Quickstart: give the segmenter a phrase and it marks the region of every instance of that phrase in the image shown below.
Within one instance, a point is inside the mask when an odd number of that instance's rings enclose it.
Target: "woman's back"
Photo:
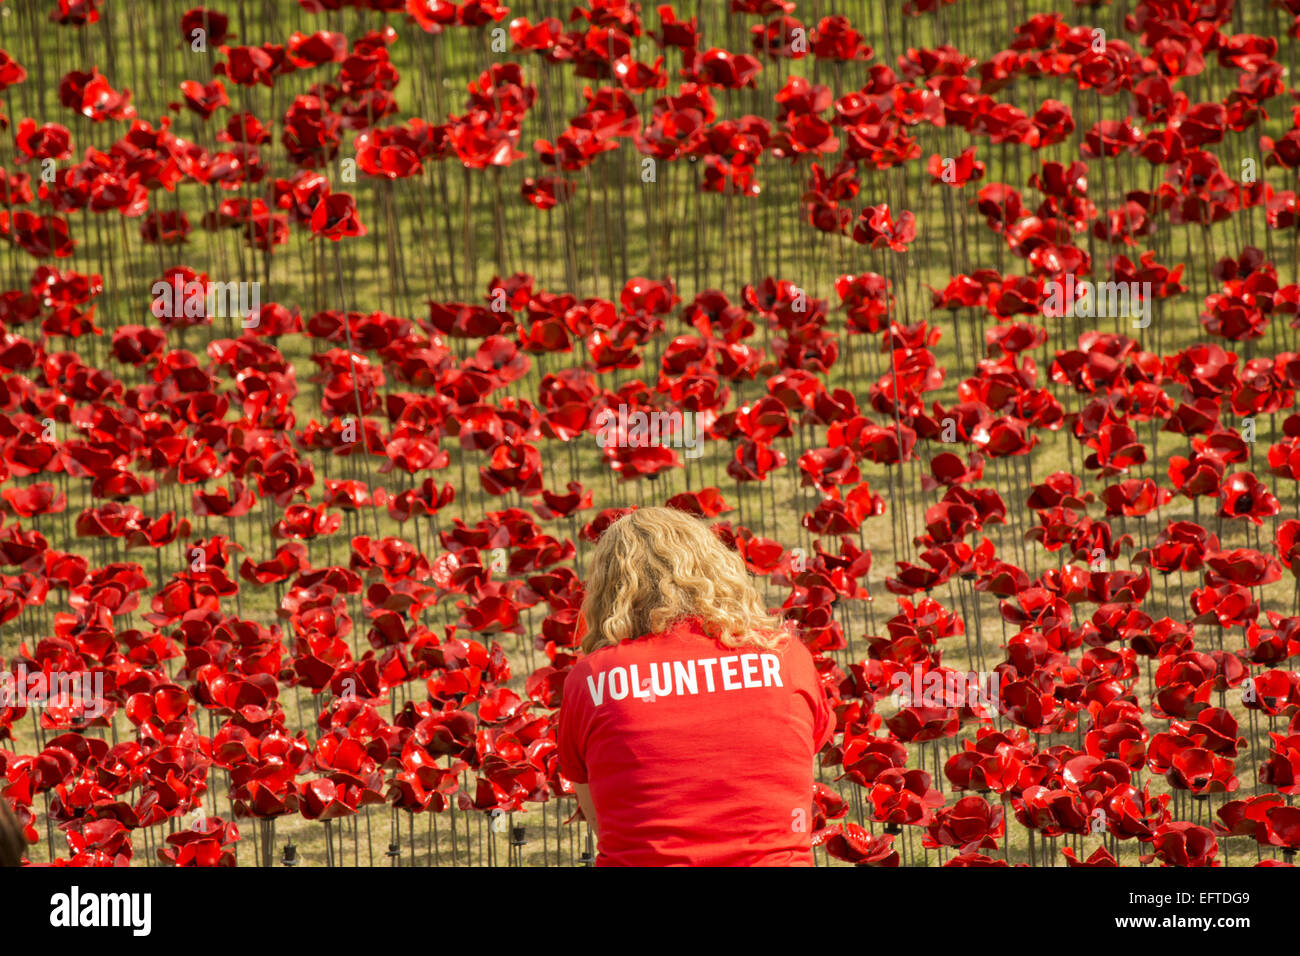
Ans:
[[[698,620],[688,617],[659,634],[600,648],[576,664],[566,680],[559,730],[561,772],[574,783],[589,783],[599,825],[599,865],[810,865],[813,757],[833,734],[834,717],[820,689],[810,652],[793,636],[778,649],[730,647],[707,635]]]

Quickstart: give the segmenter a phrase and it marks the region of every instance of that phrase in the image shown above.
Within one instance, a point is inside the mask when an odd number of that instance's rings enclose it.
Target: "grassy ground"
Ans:
[[[117,215],[74,214],[69,220],[79,249],[58,265],[106,277],[97,315],[102,327],[148,322],[149,286],[164,268],[182,261],[220,281],[261,279],[263,300],[299,305],[305,317],[322,308],[377,309],[412,318],[427,314],[426,299],[482,301],[492,276],[528,271],[545,289],[616,298],[626,277],[672,275],[685,302],[705,288],[721,288],[736,302],[743,285],[773,274],[834,303],[834,277],[873,269],[895,279],[900,320],[928,319],[944,333],[934,352],[948,375],[931,400],[954,403],[958,382],[976,372],[971,342],[983,342],[984,316],[930,312],[927,287],[942,287],[953,273],[991,266],[1011,275],[1027,272],[968,206],[978,184],[954,194],[951,207],[924,173],[924,159],[977,145],[990,182],[1007,181],[1038,200],[1024,184],[1037,161],[1074,159],[1082,132],[1100,117],[1117,118],[1129,108],[1124,97],[1100,101],[1061,82],[1020,80],[996,96],[1031,113],[1048,96],[1072,104],[1079,132],[1037,154],[966,140],[963,131],[915,127],[923,158],[901,170],[862,173],[861,204],[885,201],[918,214],[918,240],[905,255],[891,256],[810,229],[797,214],[808,171],[764,157],[758,199],[700,194],[697,166],[660,163],[655,183],[640,182],[640,155],[627,145],[576,176],[580,189],[573,203],[544,214],[519,200],[522,177],[549,174],[532,156],[503,171],[463,173],[453,159],[396,184],[343,181],[341,162],[351,156],[351,133],[329,171],[335,190],[354,192],[370,235],[334,248],[294,230],[290,244],[267,259],[242,247],[237,233],[196,230],[182,251],[150,248]],[[86,145],[106,148],[122,130],[118,124],[90,124],[57,104],[57,80],[65,71],[97,63],[115,88],[130,87],[141,118],[156,123],[184,78],[206,79],[218,55],[183,48],[177,23],[187,4],[139,1],[110,4],[99,23],[82,30],[49,27],[35,4],[9,4],[0,16],[0,45],[28,67],[30,82],[0,95],[0,110],[69,125],[79,157]],[[391,22],[401,35],[390,51],[402,80],[396,91],[402,119],[419,114],[432,122],[464,109],[465,85],[493,61],[520,58],[540,97],[524,123],[523,151],[537,138],[552,139],[582,107],[581,86],[569,69],[528,57],[493,54],[487,32],[457,30],[432,38],[395,19],[350,11],[310,18],[294,4],[226,6],[241,43],[282,42],[292,30],[335,29],[352,36]],[[731,449],[710,444],[701,458],[653,483],[616,484],[586,435],[571,456],[553,442],[542,444],[547,488],[578,479],[596,492],[598,506],[656,503],[685,488],[716,485],[737,510],[727,516],[789,546],[813,547],[799,520],[818,496],[797,483],[800,451],[824,440],[801,435],[778,444],[791,463],[760,488],[735,484],[723,471]],[[1207,337],[1197,318],[1207,286],[1206,258],[1268,243],[1283,283],[1295,281],[1293,236],[1267,238],[1261,209],[1205,233],[1165,224],[1149,242],[1161,263],[1187,262],[1189,294],[1160,304],[1149,330],[1122,329],[1148,349],[1165,355]],[[960,4],[939,16],[908,20],[870,3],[838,4],[890,64],[907,48],[949,42],[982,59],[1009,43],[1016,23],[1033,13],[1057,8],[1074,24],[1085,14],[1063,3]],[[917,464],[898,489],[883,468],[864,463],[864,477],[888,500],[888,514],[868,522],[861,538],[873,550],[872,605],[849,601],[836,609],[855,646],[836,655],[842,666],[862,658],[863,635],[877,634],[896,607],[883,579],[918,550],[910,546],[937,494],[920,492]],[[863,83],[863,68],[766,61],[756,91],[717,92],[719,116],[773,115],[772,94],[797,71],[842,93]],[[1027,481],[1015,468],[990,468],[985,479],[1006,497],[1015,523],[989,531],[1001,555],[1037,574],[1060,560],[1018,539],[1030,525],[1023,507]],[[268,180],[293,172],[278,145],[280,117],[292,96],[333,75],[320,69],[281,78],[275,90],[230,88],[232,104],[274,122],[275,147],[263,151]],[[473,476],[480,459],[451,446],[452,466],[436,478],[455,482],[459,499],[441,517],[475,520],[486,511],[522,502],[485,495]],[[381,862],[392,823],[381,806],[359,821],[334,828],[343,862]],[[861,405],[887,361],[847,334],[827,384],[852,389]],[[1151,187],[1147,164],[1126,156],[1089,176],[1089,195],[1101,210],[1117,206],[1125,190]],[[310,355],[321,346],[304,335],[277,342],[298,371],[297,424],[321,417]],[[399,865],[452,860],[451,818],[440,820],[436,855],[429,852],[428,820],[402,820]],[[749,19],[727,15],[721,1],[699,4],[706,44],[746,50]],[[1035,480],[1057,470],[1080,471],[1078,445],[1059,432],[1044,435],[1030,462]],[[275,841],[294,840],[304,866],[325,862],[324,827],[295,817],[279,822]],[[151,209],[183,209],[194,223],[227,194],[190,185],[151,198]],[[313,565],[344,563],[349,537],[376,530],[370,514],[349,516],[332,544],[312,543]],[[995,599],[981,595],[977,600],[983,660],[995,664],[1006,635]],[[456,813],[458,860],[486,861],[492,829]],[[1193,517],[1191,504],[1180,497],[1153,516],[1124,523],[1142,545],[1170,520]],[[542,853],[540,810],[519,816],[529,829],[524,863],[554,862],[554,806],[547,821],[548,858]],[[40,522],[55,546],[106,559],[139,560],[152,577],[153,557],[66,539]],[[582,358],[546,355],[505,392],[536,401],[541,376]],[[4,626],[0,653],[47,630],[52,606]],[[235,520],[232,537],[260,560],[273,552],[261,517]],[[1048,318],[1049,344],[1032,355],[1043,381],[1053,349],[1070,347],[1082,327]],[[1194,102],[1224,96],[1232,80],[1214,66],[1184,84]],[[174,115],[174,130],[211,150],[225,111],[207,125],[183,111]],[[0,254],[5,289],[24,287],[35,261],[12,247]],[[244,587],[239,613],[265,623],[274,622],[274,592]],[[1229,171],[1259,154],[1252,132],[1213,147]],[[531,633],[502,637],[520,687],[533,659]],[[348,473],[377,482],[379,462],[323,461],[317,456],[317,479]],[[1265,449],[1280,437],[1280,419],[1260,422],[1250,467],[1262,474]],[[1158,460],[1134,472],[1168,484],[1165,464],[1185,443],[1165,435]],[[1243,731],[1265,753],[1269,728],[1228,699]],[[210,339],[238,334],[218,321],[178,338],[197,353]],[[1251,10],[1237,28],[1283,36],[1276,14]],[[293,726],[300,709],[310,722],[317,702],[289,688],[280,698]],[[1292,612],[1289,578],[1261,594],[1265,609]],[[1294,333],[1274,329],[1252,354],[1294,349]],[[1257,544],[1239,523],[1217,527],[1225,548]],[[1177,817],[1203,822],[1224,798],[1187,803]],[[962,640],[944,648],[945,665],[976,669]],[[156,505],[185,512],[190,490],[167,486]],[[94,362],[105,362],[105,339],[67,343]],[[224,781],[216,776],[207,808],[229,818]],[[932,773],[952,747],[912,747]],[[1030,859],[1023,828],[1014,826],[1009,852],[1012,862]],[[31,722],[21,723],[11,746],[20,753],[36,749]],[[1257,783],[1247,747],[1237,765],[1244,795]],[[1125,6],[1102,10],[1098,23],[1116,38]],[[1247,840],[1226,840],[1231,862],[1255,861]],[[654,374],[644,368],[601,377],[607,387]],[[84,486],[69,487],[69,515],[91,504]],[[179,545],[162,552],[164,574],[181,568],[184,556]],[[244,821],[239,863],[254,863],[250,821]],[[912,862],[937,866],[944,853],[923,854],[914,835]],[[379,531],[410,538],[413,531],[379,515]],[[833,9],[816,2],[798,13],[810,24]],[[565,833],[561,859],[569,863],[583,842]],[[1172,581],[1175,616],[1182,596],[1200,581]],[[196,520],[196,534],[232,533],[224,524]],[[1285,130],[1286,108],[1276,100],[1270,135]],[[763,395],[762,381],[737,390],[737,402]],[[431,627],[455,620],[446,605],[428,616]],[[1090,237],[1086,246],[1100,265],[1112,254]],[[1294,185],[1279,170],[1261,171],[1279,189]],[[544,5],[527,3],[511,13],[537,19]],[[1068,412],[1084,400],[1054,385]],[[106,365],[129,386],[139,382],[132,370]],[[0,143],[0,163],[12,168],[11,142]],[[117,621],[120,629],[142,626],[138,612]],[[1237,632],[1221,636],[1226,648],[1244,646]],[[505,834],[497,834],[497,858],[506,863]],[[1040,742],[1078,745],[1073,733]],[[1137,863],[1131,844],[1121,848],[1123,863]],[[1210,647],[1211,633],[1201,628],[1197,647]],[[1276,487],[1289,513],[1292,490]],[[952,608],[961,603],[941,591],[934,595]],[[1090,837],[1079,844],[1085,857],[1098,841]],[[1294,58],[1294,43],[1283,43],[1282,59]],[[654,96],[635,98],[646,115]],[[129,736],[130,726],[119,717],[115,732]],[[44,840],[31,858],[48,858]],[[670,333],[689,332],[672,318]]]

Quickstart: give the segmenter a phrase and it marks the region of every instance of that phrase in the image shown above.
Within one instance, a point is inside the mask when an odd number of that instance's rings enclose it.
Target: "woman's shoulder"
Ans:
[[[575,662],[571,664],[567,671],[568,678],[586,676],[603,667],[608,665],[619,656],[620,649],[626,647],[630,642],[619,644],[602,645],[589,652],[582,653]]]
[[[783,657],[794,657],[812,667],[812,654],[789,626],[783,626],[771,633],[763,633],[764,640],[750,645],[745,642],[724,641],[700,616],[686,616],[677,619],[656,632],[649,632],[616,644],[603,645],[584,655],[573,666],[573,670],[583,666],[585,673],[628,659],[637,660],[648,653],[656,656],[673,653],[673,649],[695,651],[708,646],[722,652],[749,649],[755,649],[777,653]]]
[[[787,638],[780,647],[779,652],[785,665],[795,673],[802,676],[815,683],[819,680],[815,659],[812,651],[797,635],[792,633]]]
[[[694,633],[698,640],[708,643],[721,652],[732,653],[751,651],[776,655],[788,666],[802,672],[813,673],[817,669],[812,652],[789,624],[783,624],[773,630],[763,631],[757,639],[751,641],[737,640],[723,640],[719,637],[711,636],[704,628]]]

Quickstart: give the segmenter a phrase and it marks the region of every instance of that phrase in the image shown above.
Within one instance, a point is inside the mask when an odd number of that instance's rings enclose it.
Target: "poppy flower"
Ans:
[[[965,851],[997,848],[997,839],[1003,836],[1005,829],[1003,809],[999,806],[992,806],[982,797],[975,795],[961,798],[952,806],[936,810],[934,821],[927,828],[922,841],[925,846],[935,848],[942,846],[958,847]]]
[[[25,118],[19,122],[15,134],[14,143],[19,162],[25,162],[34,158],[60,160],[69,158],[72,154],[71,133],[66,127],[56,124],[46,123],[38,127],[35,121],[29,118]]]
[[[1159,859],[1164,866],[1202,867],[1215,865],[1219,847],[1212,831],[1208,828],[1184,821],[1171,821],[1160,826],[1154,831],[1150,840],[1153,852],[1139,857],[1143,863],[1149,863]]]
[[[857,61],[870,59],[873,55],[873,50],[860,33],[853,28],[848,17],[840,15],[830,15],[822,18],[813,30],[810,47],[812,54],[820,59],[836,61]]]
[[[194,31],[203,30],[205,42],[217,46],[223,45],[230,36],[228,15],[201,7],[196,7],[185,12],[180,19],[180,28],[183,41],[191,44],[195,38]]]
[[[540,178],[526,177],[521,182],[520,192],[524,199],[539,210],[545,211],[568,202],[576,193],[577,185],[574,181],[558,176],[549,176]]]
[[[19,84],[25,81],[27,77],[26,69],[6,51],[0,51],[0,91]]]
[[[1208,586],[1194,590],[1191,595],[1190,603],[1197,616],[1193,619],[1195,623],[1215,623],[1222,627],[1244,626],[1255,621],[1259,613],[1259,604],[1248,589],[1231,583],[1215,586]]]
[[[872,249],[887,247],[896,252],[904,252],[916,236],[915,219],[911,211],[904,211],[896,221],[891,214],[888,204],[864,207],[854,226],[852,234],[854,241],[864,245],[869,244]]]
[[[1172,497],[1172,492],[1156,485],[1152,479],[1130,479],[1115,485],[1109,486],[1102,491],[1101,496],[1107,507],[1106,515],[1143,515],[1167,503]]]
[[[734,54],[722,48],[712,48],[703,52],[691,50],[683,73],[688,79],[704,86],[714,86],[730,89],[753,88],[756,84],[756,74],[762,70],[760,62],[750,54]]]
[[[1256,525],[1263,524],[1263,518],[1278,514],[1280,508],[1279,500],[1250,472],[1237,472],[1223,481],[1219,495],[1220,501],[1219,514],[1225,518],[1246,517]]]
[[[813,837],[813,844],[824,848],[827,854],[835,858],[861,866],[897,867],[901,860],[898,851],[892,849],[894,834],[884,834],[874,837],[857,824],[847,823],[818,831]]]
[[[983,178],[986,164],[975,159],[976,148],[972,146],[963,151],[959,156],[951,159],[945,159],[937,154],[931,156],[927,168],[932,184],[941,184],[956,187],[964,186],[969,182]]]
[[[366,228],[358,219],[355,201],[351,195],[344,193],[331,193],[317,204],[312,214],[310,225],[312,232],[336,242],[345,237],[366,235]]]
[[[136,114],[135,108],[130,105],[131,92],[125,89],[119,92],[112,89],[107,79],[101,75],[97,67],[92,67],[90,72],[73,70],[63,76],[59,84],[58,92],[60,101],[64,106],[89,118],[94,122],[101,122],[133,119]],[[78,4],[81,0],[70,0]]]
[[[193,80],[185,80],[179,85],[187,107],[207,121],[218,109],[230,105],[224,86],[219,79],[203,84]]]
[[[0,210],[0,238],[7,239],[15,243],[34,257],[42,259],[51,257],[62,258],[72,255],[75,243],[71,238],[67,220],[58,216],[43,216],[24,210],[17,210],[12,213]]]

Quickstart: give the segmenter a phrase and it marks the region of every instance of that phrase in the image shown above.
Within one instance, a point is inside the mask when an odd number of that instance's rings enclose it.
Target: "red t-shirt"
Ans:
[[[727,647],[705,633],[696,619],[687,619],[658,634],[599,649],[577,663],[566,678],[558,730],[561,774],[573,782],[589,784],[599,826],[597,865],[812,865],[811,832],[814,757],[835,732],[834,714],[820,687],[810,651],[793,636],[779,652]]]

